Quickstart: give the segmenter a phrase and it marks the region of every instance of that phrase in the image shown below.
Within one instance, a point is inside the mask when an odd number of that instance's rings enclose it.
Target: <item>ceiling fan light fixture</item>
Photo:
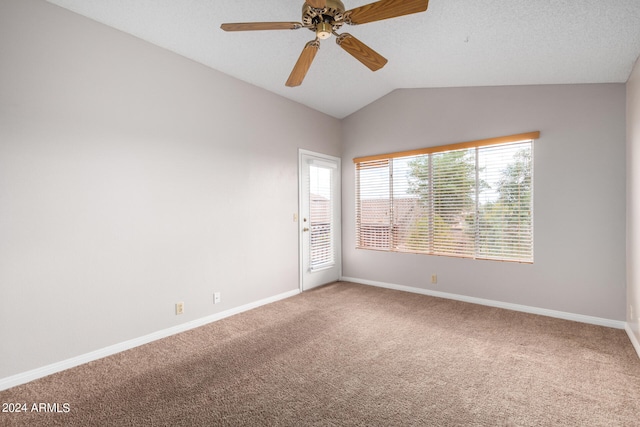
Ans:
[[[332,25],[326,22],[321,22],[317,24],[316,29],[316,35],[319,39],[324,40],[328,38],[332,35],[333,30]]]

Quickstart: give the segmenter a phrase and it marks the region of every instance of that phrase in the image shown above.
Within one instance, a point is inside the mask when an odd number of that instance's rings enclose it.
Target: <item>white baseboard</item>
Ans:
[[[559,311],[491,300],[461,295],[418,288],[407,286],[369,280],[350,277],[341,277],[340,280],[367,285],[397,290],[442,298],[455,300],[527,313],[540,315],[608,327],[619,329],[625,329],[626,322]]]
[[[625,331],[626,331],[629,338],[637,353],[639,358],[640,358],[640,343],[637,338],[630,326],[628,322],[625,325]]]
[[[0,391],[7,389],[59,372],[133,348],[192,329],[247,311],[268,304],[297,295],[300,291],[294,290],[195,320],[97,350],[59,362],[8,377],[0,379]],[[619,329],[625,329],[636,351],[640,358],[640,344],[630,327],[626,322],[533,307],[430,290],[388,283],[350,277],[341,277],[340,280],[367,285],[449,299],[540,315]]]
[[[59,362],[1,379],[0,380],[0,391],[13,387],[59,372],[130,349],[164,338],[202,326],[252,309],[300,294],[300,292],[297,288],[296,290],[287,292],[208,316],[178,325],[143,336],[116,344]]]

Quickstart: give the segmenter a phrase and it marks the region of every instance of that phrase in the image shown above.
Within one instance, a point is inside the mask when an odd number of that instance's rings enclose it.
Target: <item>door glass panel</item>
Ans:
[[[315,164],[311,164],[309,172],[309,190],[310,252],[310,268],[312,271],[331,267],[335,264],[334,241],[333,207],[332,191],[333,168]]]

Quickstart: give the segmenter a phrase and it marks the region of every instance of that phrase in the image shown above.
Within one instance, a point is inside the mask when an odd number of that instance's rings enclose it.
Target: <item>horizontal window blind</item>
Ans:
[[[533,139],[539,137],[539,131],[488,140],[457,144],[420,150],[354,159],[356,170],[356,244],[358,248],[366,249],[524,262],[533,262]]]
[[[356,219],[358,232],[358,247],[362,247],[385,250],[389,249],[391,232],[392,227],[391,222],[392,217],[390,212],[392,204],[390,181],[390,160],[378,160],[357,164],[356,185],[359,196],[357,202],[358,206]]]

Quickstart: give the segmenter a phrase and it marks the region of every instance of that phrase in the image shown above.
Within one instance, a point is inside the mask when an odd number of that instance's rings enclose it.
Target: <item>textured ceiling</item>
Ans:
[[[303,1],[296,0],[46,0],[172,51],[240,79],[338,118],[345,117],[397,88],[405,88],[626,82],[634,63],[640,54],[640,0],[431,0],[427,12],[356,26],[344,26],[340,32],[349,32],[387,58],[389,62],[384,68],[373,73],[336,45],[334,37],[324,41],[302,85],[289,89],[284,84],[306,42],[315,37],[308,29],[274,31],[224,32],[219,27],[223,22],[300,21]],[[348,10],[373,1],[343,0]]]

